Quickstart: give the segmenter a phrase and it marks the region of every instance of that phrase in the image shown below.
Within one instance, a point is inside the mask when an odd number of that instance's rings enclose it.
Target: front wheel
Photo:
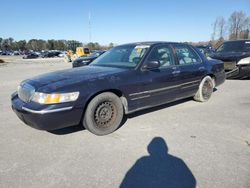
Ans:
[[[122,121],[124,113],[122,103],[119,97],[113,93],[109,92],[105,92],[98,95],[92,99],[88,105],[84,115],[83,122],[83,126],[92,133],[98,135],[106,135],[111,133],[115,131],[120,125]]]
[[[213,92],[214,86],[214,82],[210,76],[207,76],[203,78],[199,86],[199,88],[197,92],[194,97],[195,100],[199,102],[205,102],[209,100],[210,99]]]

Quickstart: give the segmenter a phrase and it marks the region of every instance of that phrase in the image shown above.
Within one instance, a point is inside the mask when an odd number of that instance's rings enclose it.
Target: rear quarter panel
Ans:
[[[206,62],[208,70],[208,74],[213,75],[214,75],[215,81],[215,86],[218,86],[225,82],[226,77],[224,67],[224,63],[222,61],[213,59],[207,59]]]

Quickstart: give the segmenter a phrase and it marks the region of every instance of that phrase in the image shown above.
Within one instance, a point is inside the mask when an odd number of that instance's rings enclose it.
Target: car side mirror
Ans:
[[[160,66],[160,62],[158,61],[150,61],[146,62],[146,63],[143,67],[143,69],[150,70],[154,69],[158,69]]]

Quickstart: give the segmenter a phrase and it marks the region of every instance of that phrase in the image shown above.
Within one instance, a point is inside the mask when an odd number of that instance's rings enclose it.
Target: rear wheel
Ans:
[[[111,133],[115,131],[120,125],[122,121],[124,113],[122,103],[119,97],[113,93],[109,92],[105,92],[98,95],[92,99],[87,107],[83,120],[83,126],[88,130],[94,134],[99,135],[106,135]]]
[[[207,76],[203,78],[199,86],[199,88],[195,96],[194,97],[195,100],[201,102],[205,102],[209,100],[210,99],[213,92],[214,87],[214,83],[211,77],[209,76]]]

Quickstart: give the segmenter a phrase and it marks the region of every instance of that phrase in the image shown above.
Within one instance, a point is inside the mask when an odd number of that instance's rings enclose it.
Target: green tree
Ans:
[[[92,42],[89,43],[85,46],[87,47],[91,50],[94,50],[95,48],[95,44]]]
[[[82,43],[78,42],[80,41],[72,40],[68,40],[67,43],[67,49],[71,50],[76,51],[76,48],[79,47],[83,46]]]
[[[108,47],[109,48],[113,48],[114,46],[115,45],[111,42]]]
[[[27,42],[25,41],[27,40],[21,40],[17,42],[16,43],[17,49],[22,50],[22,51],[26,49]]]
[[[37,42],[36,41],[38,40],[34,39],[32,39],[28,41],[27,45],[28,49],[33,50],[37,50]]]
[[[47,42],[45,40],[39,39],[40,40],[36,40],[37,45],[36,43],[37,49],[39,51],[47,49],[46,48]]]
[[[9,39],[3,39],[2,44],[2,48],[5,50],[10,50],[10,43]]]
[[[11,50],[15,49],[15,43],[13,38],[11,37],[10,37],[6,40],[8,40],[9,46],[9,50]]]
[[[2,44],[3,38],[0,37],[0,49],[2,49]]]
[[[91,42],[87,44],[86,47],[87,47],[91,50],[101,50],[103,48],[99,43],[95,42],[96,43]]]
[[[66,50],[67,49],[66,42],[65,40],[56,40],[55,43],[55,49],[58,50]]]
[[[50,50],[55,50],[55,40],[48,40],[47,43],[47,49]]]

